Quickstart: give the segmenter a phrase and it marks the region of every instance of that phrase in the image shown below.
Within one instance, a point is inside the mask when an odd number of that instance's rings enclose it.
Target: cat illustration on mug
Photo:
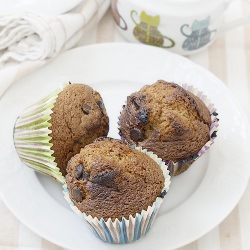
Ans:
[[[121,29],[126,30],[127,30],[127,25],[125,21],[121,15],[120,14],[117,7],[118,0],[112,0],[111,4],[111,8],[113,16],[114,19],[116,23]]]
[[[182,46],[183,49],[186,50],[190,51],[198,49],[204,46],[210,42],[211,40],[212,34],[216,34],[216,29],[212,30],[208,28],[210,24],[210,16],[208,16],[208,17],[202,20],[194,20],[191,27],[187,24],[183,24],[180,29],[181,33],[186,37],[187,37]],[[191,33],[189,30],[189,34],[184,31],[187,29],[191,29]]]
[[[134,15],[138,15],[136,11],[132,9],[131,13],[131,17],[136,26],[135,27],[133,31],[133,34],[136,39],[142,43],[155,46],[166,48],[170,48],[174,47],[175,43],[172,39],[166,36],[162,35],[158,29],[158,27],[160,23],[160,17],[158,16],[151,16],[146,14],[146,12],[142,11],[140,15],[140,21],[141,22],[137,23],[134,18]],[[166,41],[166,45],[164,45],[165,43]]]

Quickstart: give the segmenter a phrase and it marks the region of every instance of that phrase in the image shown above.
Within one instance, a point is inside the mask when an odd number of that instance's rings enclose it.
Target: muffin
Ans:
[[[95,227],[97,223],[102,229],[110,232],[112,240],[107,238],[104,234],[98,233],[99,237],[104,240],[115,243],[126,243],[121,240],[121,234],[127,238],[126,242],[136,240],[141,234],[145,234],[148,230],[155,216],[159,206],[168,189],[170,181],[166,165],[161,160],[151,153],[129,147],[129,145],[122,141],[110,138],[100,138],[85,147],[68,162],[66,179],[67,187],[65,188],[73,207],[94,227],[95,231],[99,232]],[[134,223],[140,223],[139,219],[144,222],[143,228],[139,229]],[[140,235],[135,235],[135,230],[141,230]],[[118,230],[119,226],[128,228],[125,230]],[[104,222],[106,226],[102,226]]]
[[[176,169],[170,168],[171,175],[177,175],[185,171],[198,156],[198,154],[204,145],[211,139],[210,132],[212,121],[210,112],[207,107],[199,97],[189,91],[174,83],[170,83],[160,80],[154,84],[145,86],[139,91],[134,93],[127,97],[127,102],[124,106],[119,118],[119,134],[130,144],[140,146],[155,153],[159,157],[163,159],[166,163],[177,162],[181,166]]]
[[[50,95],[42,100],[24,110],[24,111],[17,119],[14,129],[14,143],[18,154],[21,160],[30,167],[38,171],[49,175],[61,182],[64,182],[64,177],[66,173],[67,162],[72,156],[80,152],[81,148],[90,143],[95,139],[101,136],[106,136],[109,129],[109,120],[100,94],[87,85],[81,84],[69,84],[55,91]]]

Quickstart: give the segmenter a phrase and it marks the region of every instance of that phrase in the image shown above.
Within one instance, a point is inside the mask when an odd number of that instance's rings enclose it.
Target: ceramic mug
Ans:
[[[216,38],[221,33],[244,23],[250,21],[250,16],[244,17],[223,25],[223,15],[231,1],[227,0],[146,0],[111,0],[111,7],[113,16],[119,30],[124,38],[131,42],[137,42],[169,49],[171,51],[183,55],[190,55],[199,51],[210,45]]]

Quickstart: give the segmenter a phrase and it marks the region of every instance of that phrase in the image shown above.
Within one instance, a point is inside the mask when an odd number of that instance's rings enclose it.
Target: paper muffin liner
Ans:
[[[22,113],[17,119],[14,127],[13,134],[14,143],[15,147],[20,159],[29,167],[37,171],[52,177],[57,181],[61,183],[65,183],[65,179],[57,165],[55,161],[55,157],[52,156],[54,152],[51,148],[54,145],[50,142],[52,138],[50,135],[52,131],[48,128],[51,126],[50,120],[51,118],[52,108],[53,108],[59,93],[62,91],[67,84],[66,84],[59,88],[43,99],[25,109]]]
[[[215,107],[203,92],[192,86],[187,84],[177,84],[179,85],[186,90],[194,94],[194,95],[199,97],[204,103],[207,107],[209,111],[211,116],[210,137],[209,141],[203,146],[197,154],[193,155],[190,157],[177,162],[171,161],[166,162],[169,172],[170,170],[170,175],[173,176],[177,175],[183,172],[188,168],[190,167],[192,163],[198,159],[201,156],[211,147],[214,142],[215,138],[217,137],[217,133],[219,124],[219,119],[217,118],[218,114]],[[119,132],[119,136],[120,134],[122,141],[126,141],[121,132]],[[120,127],[120,117],[119,115],[118,122],[118,127]]]
[[[106,242],[114,244],[123,244],[135,241],[139,239],[148,232],[155,219],[156,216],[163,201],[165,195],[169,189],[170,183],[170,177],[169,172],[165,163],[153,153],[139,147],[131,146],[131,148],[134,148],[139,151],[144,153],[153,159],[158,165],[161,169],[163,173],[165,181],[164,186],[161,192],[161,197],[157,197],[153,204],[146,209],[148,210],[143,210],[134,216],[130,215],[128,219],[123,216],[121,221],[116,218],[113,222],[110,217],[106,222],[102,217],[100,220],[95,217],[94,218],[90,215],[88,215],[78,209],[71,200],[69,195],[69,191],[66,184],[64,184],[63,189],[64,196],[73,211],[77,214],[84,220],[96,237]]]
[[[190,85],[184,84],[183,85],[179,84],[182,87],[186,90],[192,93],[196,96],[200,98],[207,107],[210,113],[211,117],[210,134],[210,138],[207,142],[200,150],[197,154],[193,155],[190,157],[177,162],[171,161],[168,162],[167,165],[171,175],[177,175],[183,172],[195,161],[204,154],[205,154],[207,150],[211,147],[214,142],[215,138],[217,137],[217,133],[219,124],[219,119],[217,118],[218,114],[214,105],[208,98],[206,95],[204,95],[202,91],[200,91],[196,88]]]

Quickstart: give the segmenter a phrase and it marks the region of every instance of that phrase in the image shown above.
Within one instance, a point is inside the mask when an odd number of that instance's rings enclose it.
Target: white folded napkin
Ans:
[[[36,13],[27,12],[4,15],[0,15],[0,98],[8,87],[12,83],[28,73],[39,67],[55,56],[59,53],[75,46],[84,34],[86,27],[93,18],[99,21],[108,8],[111,0],[85,0],[77,8],[70,12],[56,16],[40,15]]]

